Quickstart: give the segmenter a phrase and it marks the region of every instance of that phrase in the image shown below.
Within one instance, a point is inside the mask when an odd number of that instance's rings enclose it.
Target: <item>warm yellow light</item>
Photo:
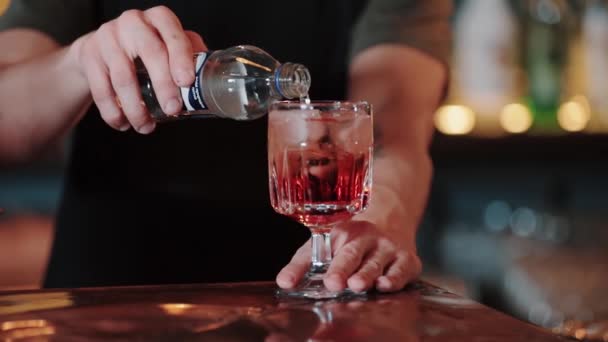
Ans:
[[[11,303],[15,303],[14,305],[6,306],[0,305],[0,315],[14,314],[26,312],[69,307],[75,305],[68,292],[45,292],[47,293],[19,294],[0,296],[0,303],[4,301]]]
[[[7,11],[10,6],[10,0],[0,0],[0,16],[1,16]]]
[[[468,107],[460,105],[446,105],[439,108],[435,116],[435,125],[440,132],[450,135],[463,135],[471,132],[475,125],[475,113]]]
[[[161,303],[160,308],[168,314],[171,315],[180,315],[184,313],[190,309],[195,305],[184,303],[168,303],[166,304],[162,304]]]
[[[559,125],[565,130],[570,132],[574,132],[581,131],[586,127],[590,119],[590,114],[585,105],[577,101],[568,101],[561,105],[558,111],[557,117]]]
[[[23,340],[48,341],[49,339],[42,337],[56,334],[55,328],[52,325],[47,327],[37,328],[28,328],[10,331],[4,334],[2,341],[10,342],[13,341]],[[41,337],[40,340],[36,337]]]
[[[55,327],[49,324],[46,320],[38,319],[34,320],[7,321],[0,324],[0,329],[2,332],[0,336],[1,341],[12,341],[21,340],[45,336],[54,335],[55,333]],[[44,338],[40,340],[48,340]]]
[[[584,95],[576,95],[571,98],[572,101],[577,103],[581,105],[587,113],[591,113],[591,107],[588,98]]]
[[[526,131],[531,127],[533,122],[531,113],[527,107],[522,104],[517,103],[513,103],[505,106],[502,110],[499,117],[499,121],[504,130],[510,133],[522,133]]]
[[[29,328],[38,328],[45,327],[49,324],[46,320],[42,320],[30,320],[12,321],[8,321],[0,323],[0,330],[5,331],[16,329]]]

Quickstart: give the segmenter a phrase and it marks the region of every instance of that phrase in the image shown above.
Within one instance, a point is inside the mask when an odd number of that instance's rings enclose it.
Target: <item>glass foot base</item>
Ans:
[[[355,292],[349,289],[345,289],[341,291],[332,291],[326,288],[323,282],[323,274],[307,274],[301,283],[296,287],[292,289],[279,289],[275,292],[278,297],[300,298],[305,298],[318,300],[325,299],[336,299],[350,297],[357,297],[366,295],[366,292]]]

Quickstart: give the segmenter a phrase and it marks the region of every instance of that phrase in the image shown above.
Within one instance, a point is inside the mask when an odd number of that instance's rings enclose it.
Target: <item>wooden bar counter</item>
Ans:
[[[338,341],[526,341],[566,341],[548,331],[515,319],[465,298],[460,297],[420,280],[397,293],[383,294],[371,292],[365,296],[346,300],[315,301],[277,298],[274,294],[275,283],[255,283],[122,287],[6,292],[0,292],[0,342],[17,341]]]

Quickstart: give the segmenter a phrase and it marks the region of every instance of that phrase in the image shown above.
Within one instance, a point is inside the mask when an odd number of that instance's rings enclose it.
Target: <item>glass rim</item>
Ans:
[[[368,101],[362,100],[353,101],[347,100],[311,100],[310,103],[304,103],[299,100],[293,99],[295,100],[282,100],[271,103],[269,110],[282,110],[305,109],[335,110],[342,109],[349,109],[355,112],[364,112],[371,115],[371,105]]]

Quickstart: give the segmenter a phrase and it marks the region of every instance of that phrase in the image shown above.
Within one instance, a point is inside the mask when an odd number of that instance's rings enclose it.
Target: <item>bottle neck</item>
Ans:
[[[310,74],[307,68],[302,64],[290,63],[284,63],[276,69],[274,77],[274,84],[275,92],[281,96],[281,97],[289,99],[307,97],[311,82]]]

